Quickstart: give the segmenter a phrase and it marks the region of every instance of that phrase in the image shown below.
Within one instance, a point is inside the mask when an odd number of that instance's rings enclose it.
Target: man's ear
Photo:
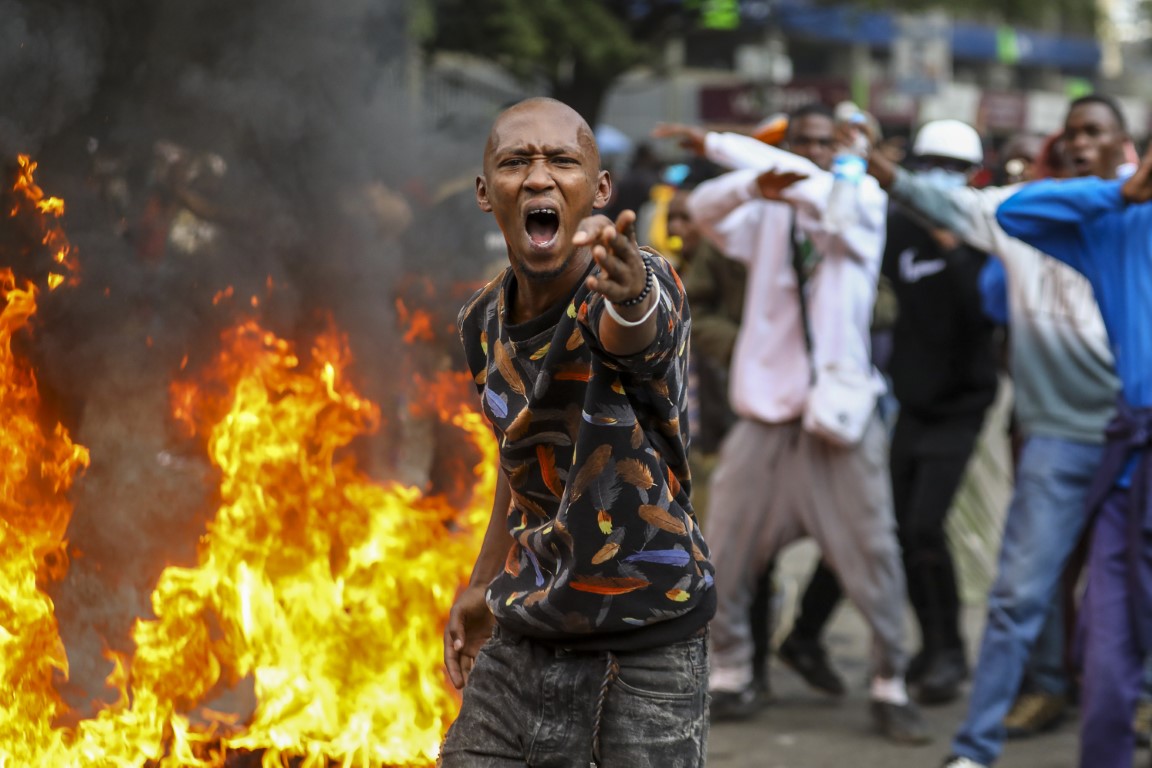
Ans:
[[[597,182],[597,190],[593,205],[593,209],[601,209],[607,206],[612,196],[612,183],[610,175],[607,170],[600,170]]]
[[[476,181],[476,198],[479,208],[484,212],[491,213],[493,208],[488,198],[486,186],[486,182],[483,176],[477,176]]]

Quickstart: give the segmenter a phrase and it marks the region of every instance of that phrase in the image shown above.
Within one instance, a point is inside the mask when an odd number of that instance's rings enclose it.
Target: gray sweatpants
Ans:
[[[873,632],[874,674],[884,678],[902,676],[905,670],[904,621],[906,586],[895,529],[887,455],[888,443],[882,422],[875,416],[858,446],[840,449],[804,431],[799,420],[773,425],[744,418],[734,426],[722,445],[719,463],[711,479],[709,513],[703,527],[714,567],[719,609],[711,625],[712,688],[732,691],[751,684],[753,648],[749,612],[757,578],[769,561],[787,545],[807,535],[816,540],[824,558],[838,576],[844,590],[863,615]]]

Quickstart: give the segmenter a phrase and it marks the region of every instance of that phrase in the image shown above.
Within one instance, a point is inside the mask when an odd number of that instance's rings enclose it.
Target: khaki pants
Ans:
[[[804,431],[799,421],[771,424],[743,419],[734,427],[722,446],[719,464],[711,477],[709,509],[704,528],[715,573],[719,609],[712,623],[712,688],[734,691],[751,683],[753,646],[748,613],[759,573],[788,544],[810,535],[873,631],[874,673],[882,677],[902,676],[907,662],[904,639],[905,581],[896,537],[887,456],[887,437],[880,419],[875,416],[859,445],[848,449],[835,447]]]

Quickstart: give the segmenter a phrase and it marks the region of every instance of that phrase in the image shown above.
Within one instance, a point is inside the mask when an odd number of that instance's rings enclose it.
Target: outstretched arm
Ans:
[[[759,192],[766,199],[783,201],[793,206],[797,211],[796,226],[809,237],[820,252],[829,256],[850,258],[878,269],[884,243],[886,218],[886,197],[876,184],[869,181],[863,182],[857,187],[854,202],[857,207],[857,215],[848,226],[833,231],[825,225],[825,213],[833,184],[832,175],[812,165],[810,169],[812,176],[794,171],[767,170],[762,172],[755,178]]]
[[[614,223],[602,214],[583,219],[572,241],[578,247],[589,246],[600,272],[587,277],[587,286],[612,304],[613,312],[604,311],[599,326],[599,337],[605,350],[612,355],[623,357],[645,350],[655,339],[657,332],[657,304],[661,298],[658,278],[640,250],[635,235],[636,213],[625,209]],[[621,304],[643,294],[645,298],[636,305],[626,306]]]
[[[816,168],[810,162],[793,154],[769,145],[753,137],[736,133],[707,131],[699,127],[675,123],[661,123],[652,132],[653,137],[677,140],[680,146],[708,159],[720,166],[732,170],[764,170],[769,168],[808,173],[809,167]]]
[[[890,193],[894,200],[925,219],[931,224],[952,231],[969,245],[979,250],[996,251],[996,241],[999,228],[994,214],[1002,202],[1013,194],[1020,187],[991,187],[979,190],[969,187],[951,187],[929,178],[908,172],[893,165],[885,159],[872,157],[869,163],[869,171]]]
[[[680,123],[658,123],[651,133],[652,138],[675,140],[682,148],[690,151],[699,156],[703,156],[705,152],[705,139],[708,132],[704,129],[699,127]]]
[[[705,136],[705,154],[708,159],[722,166],[734,169],[747,169],[761,171],[768,169],[774,169],[784,172],[793,172],[809,176],[813,176],[825,173],[809,160],[786,150],[766,144],[752,137],[728,132],[711,132]]]
[[[1000,205],[996,214],[997,220],[1006,233],[1023,241],[1083,272],[1085,260],[1091,258],[1090,244],[1083,235],[1084,228],[1106,213],[1121,211],[1127,202],[1121,193],[1122,182],[1118,180],[1105,181],[1095,177],[1063,181],[1047,180],[1027,184]]]
[[[753,171],[737,171],[728,173],[700,184],[690,195],[688,203],[693,219],[703,234],[728,257],[747,263],[756,257],[760,206],[747,204],[762,199],[757,184],[757,174]]]

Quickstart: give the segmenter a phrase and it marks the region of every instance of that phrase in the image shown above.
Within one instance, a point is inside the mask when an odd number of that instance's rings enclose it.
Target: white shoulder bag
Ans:
[[[836,446],[851,447],[860,442],[875,411],[877,398],[880,393],[877,382],[868,370],[861,370],[856,366],[831,363],[812,371],[812,377],[802,421],[803,426],[806,431]],[[794,223],[790,238],[792,250],[792,265],[796,274],[802,327],[811,368],[812,342],[808,319],[806,291],[807,279],[802,255],[797,245]]]

